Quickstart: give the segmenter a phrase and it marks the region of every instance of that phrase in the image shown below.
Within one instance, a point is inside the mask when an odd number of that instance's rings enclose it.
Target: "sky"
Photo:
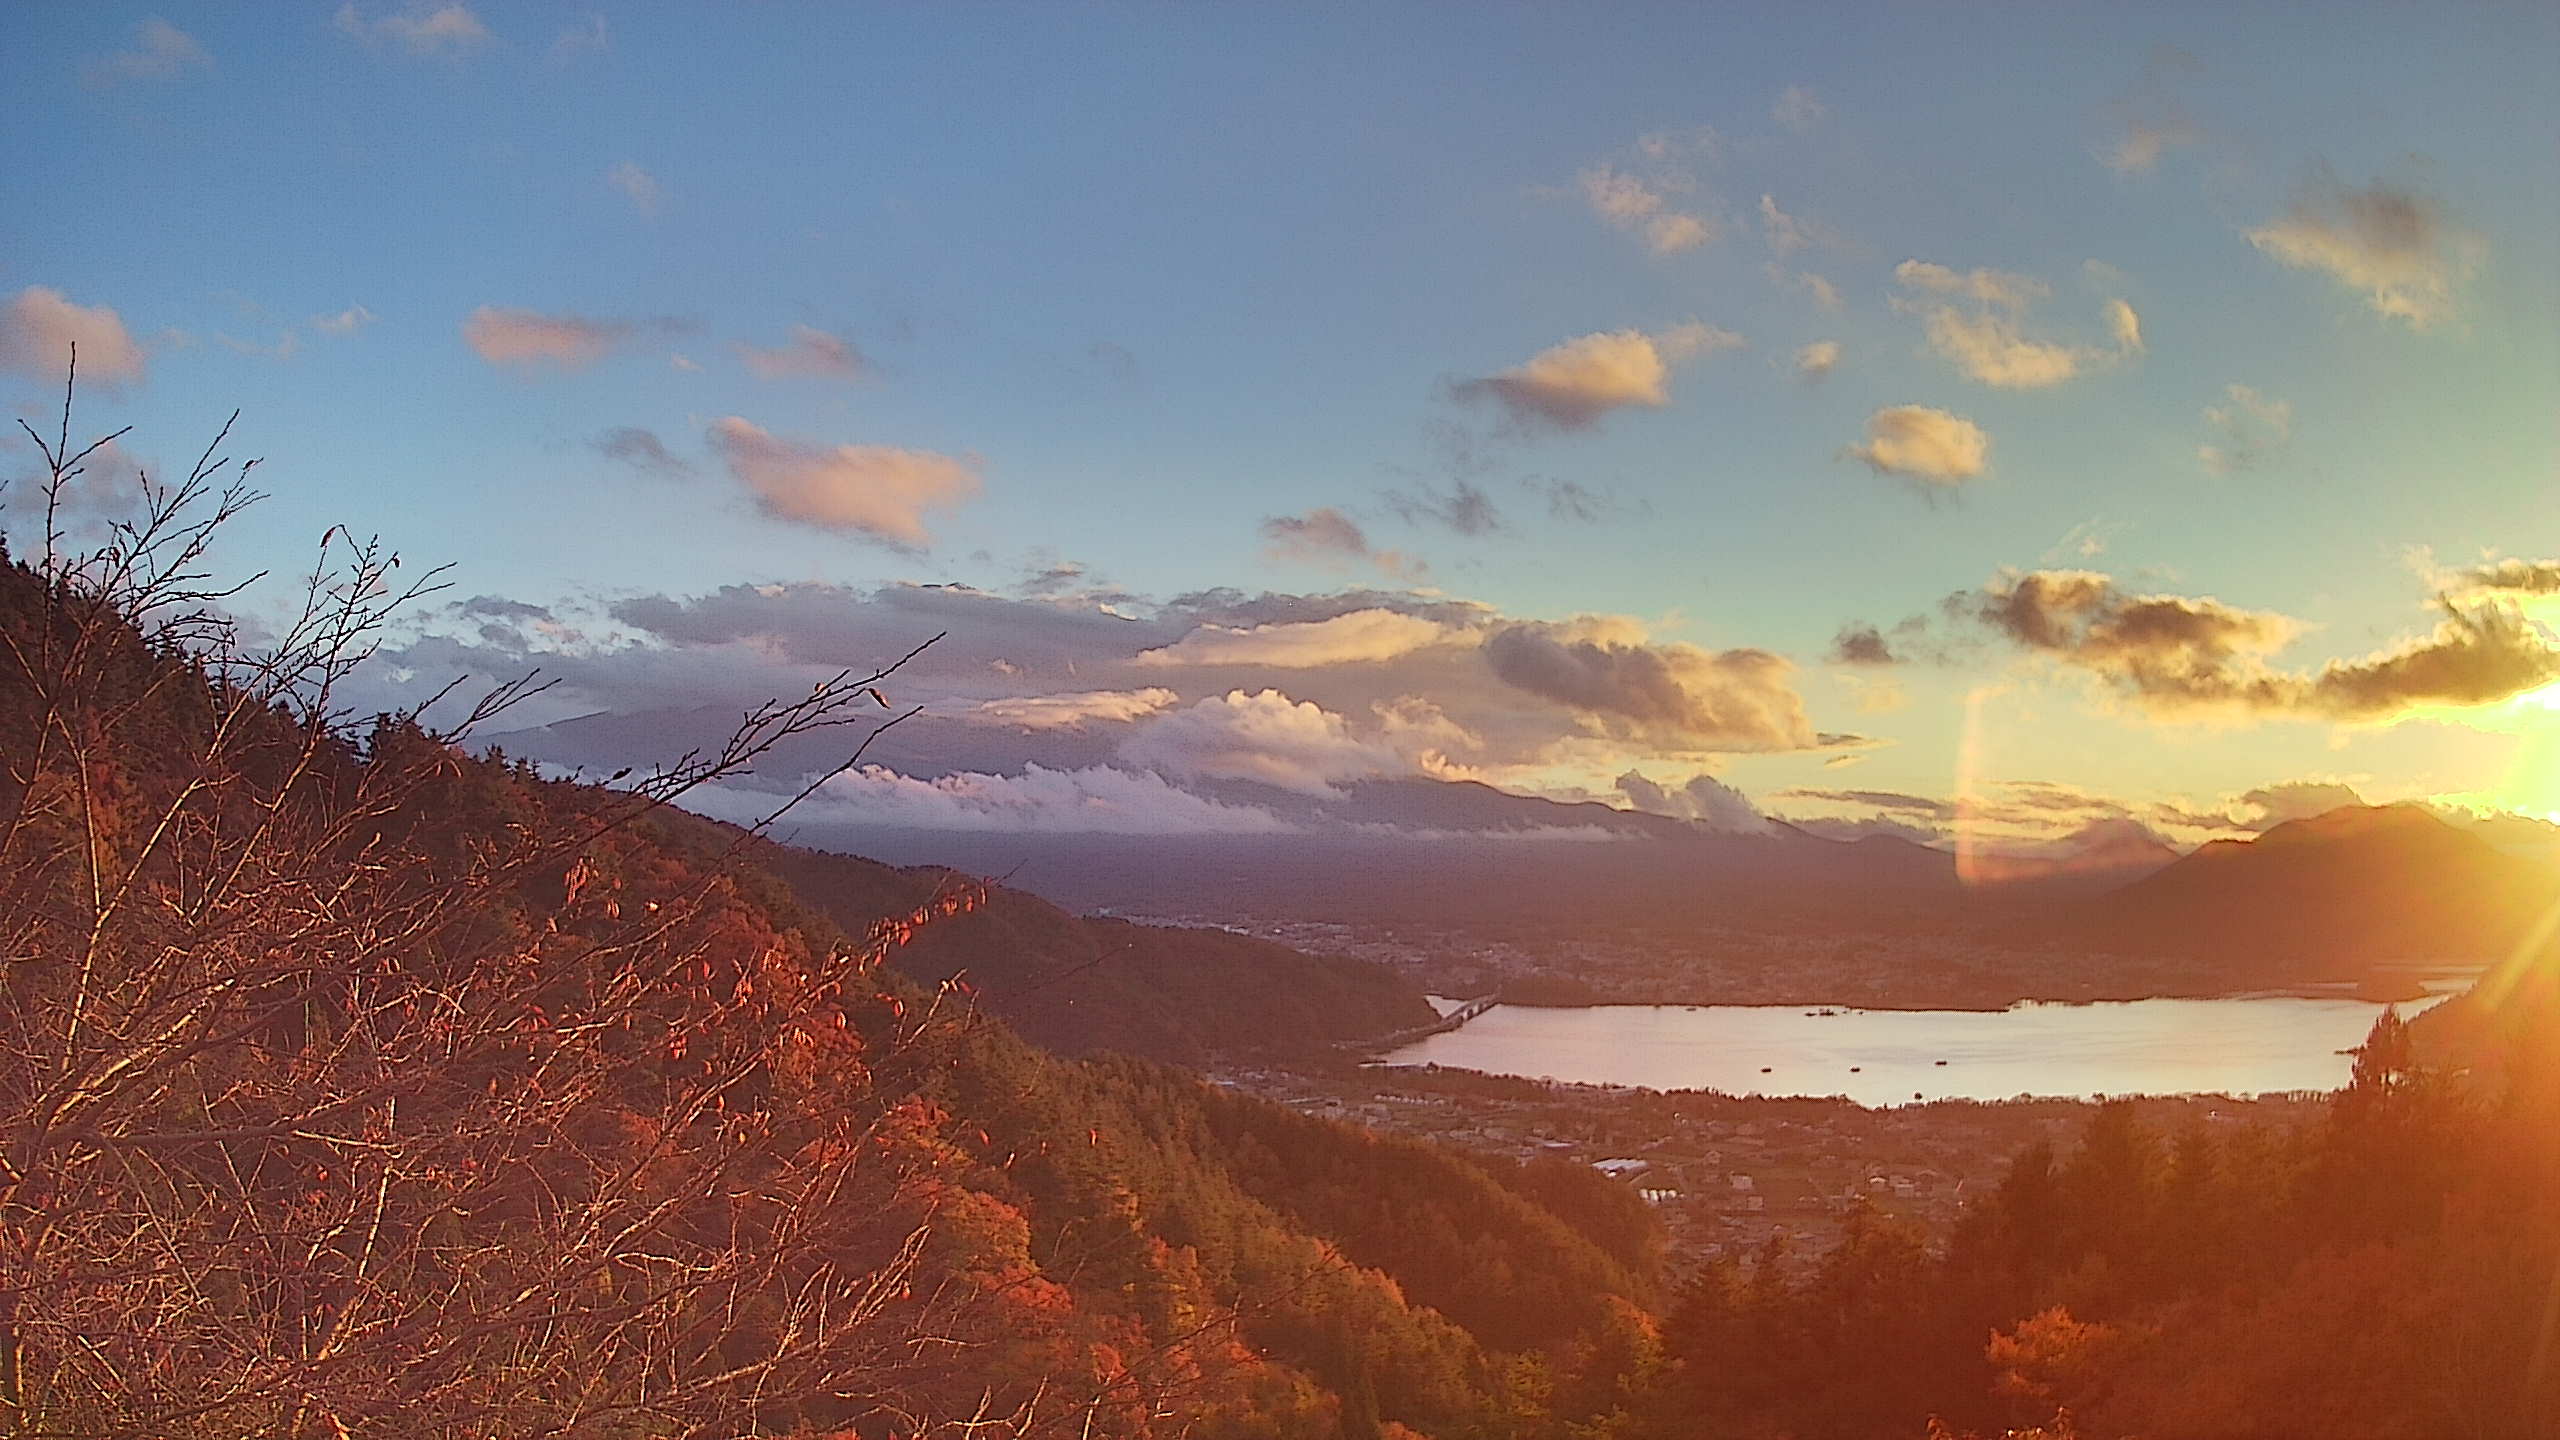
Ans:
[[[74,486],[74,520],[103,525],[144,470],[185,464],[232,410],[268,500],[234,524],[218,560],[291,574],[334,524],[451,571],[366,677],[368,704],[537,667],[563,680],[522,721],[739,704],[951,634],[898,679],[900,695],[971,731],[965,760],[841,776],[824,802],[915,822],[1178,829],[1261,822],[1205,810],[1204,781],[1323,793],[1379,776],[1459,778],[1751,827],[1763,815],[1939,839],[1967,808],[2019,838],[2113,816],[2190,844],[2348,794],[2560,815],[2560,93],[2560,10],[2532,5],[2197,6],[581,6],[378,3],[31,7],[2,55],[15,141],[0,180],[0,399],[51,424],[69,342],[82,345],[81,430],[135,427]],[[21,436],[0,457],[0,527],[29,554],[36,454]],[[251,627],[286,598],[266,586],[239,602]]]

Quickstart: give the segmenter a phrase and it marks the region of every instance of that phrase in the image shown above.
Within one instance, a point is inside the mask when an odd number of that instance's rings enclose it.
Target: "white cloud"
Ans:
[[[83,67],[83,83],[98,88],[125,80],[171,80],[190,70],[212,68],[212,58],[189,34],[164,20],[153,16],[138,27],[135,48],[108,55]]]
[[[1081,729],[1095,722],[1133,723],[1166,710],[1180,701],[1177,692],[1157,686],[1132,690],[1098,691],[1003,697],[978,703],[973,713],[1030,730]]]
[[[2290,401],[2264,395],[2249,386],[2235,383],[2226,386],[2224,404],[2207,406],[2202,414],[2213,438],[2198,448],[2198,459],[2211,474],[2226,474],[2255,467],[2290,440],[2294,415]]]
[[[347,3],[336,13],[334,25],[343,34],[368,45],[395,45],[413,55],[457,55],[489,42],[492,34],[466,4],[450,3],[432,7],[420,5],[368,21],[354,3]]]
[[[1841,343],[1834,340],[1820,340],[1809,343],[1798,350],[1795,359],[1795,371],[1799,378],[1810,382],[1819,381],[1829,376],[1837,366],[1842,353]]]
[[[324,334],[343,337],[355,334],[378,319],[377,315],[358,303],[338,312],[313,316],[310,321],[313,328]]]
[[[2424,330],[2451,312],[2458,282],[2475,261],[2481,247],[2477,238],[2448,223],[2432,200],[2382,181],[2358,190],[2325,175],[2306,188],[2286,215],[2245,233],[2254,246],[2287,266],[2324,272],[2344,287],[2362,293],[2371,309]]]
[[[624,160],[611,167],[606,174],[607,182],[626,196],[637,210],[644,214],[655,214],[666,199],[667,191],[663,183],[636,162]]]
[[[1672,365],[1693,355],[1738,347],[1746,342],[1735,333],[1694,321],[1652,334],[1632,329],[1590,334],[1552,346],[1518,367],[1460,386],[1461,394],[1491,394],[1515,420],[1563,429],[1587,428],[1612,410],[1634,406],[1658,408],[1668,404],[1667,383]]]
[[[2079,372],[2081,356],[2073,347],[2025,338],[2014,320],[1988,312],[1969,314],[1943,305],[1928,312],[1927,331],[1933,349],[1972,380],[1999,388],[2040,388],[2068,381]]]
[[[750,373],[760,380],[803,378],[860,379],[868,370],[868,361],[860,350],[836,335],[805,325],[794,325],[787,343],[772,347],[759,347],[740,342],[734,347]]]
[[[81,306],[47,286],[29,286],[10,299],[0,316],[0,369],[44,381],[59,382],[65,375],[74,345],[78,346],[80,381],[111,390],[144,379],[145,353],[131,337],[117,311],[106,306]]]
[[[979,773],[950,774],[931,780],[914,779],[872,764],[830,778],[811,799],[817,803],[795,814],[802,819],[903,828],[1021,833],[1196,834],[1263,834],[1288,832],[1296,828],[1264,808],[1218,802],[1183,791],[1159,774],[1099,766],[1057,771],[1031,763],[1020,776]]]
[[[1389,660],[1446,639],[1452,632],[1433,620],[1382,609],[1353,611],[1318,621],[1282,623],[1240,628],[1206,625],[1171,645],[1141,652],[1132,663],[1142,667],[1240,665],[1270,668],[1304,668]]]
[[[1906,404],[1876,411],[1868,421],[1865,442],[1845,452],[1881,473],[1903,476],[1931,486],[1952,489],[1985,472],[1991,444],[1985,432],[1971,420],[1934,408]]]
[[[1408,761],[1391,744],[1355,737],[1344,717],[1275,690],[1232,691],[1149,721],[1120,746],[1123,758],[1182,776],[1248,780],[1313,795],[1332,794],[1343,783],[1407,771]]]
[[[2104,311],[2111,338],[2120,353],[2129,355],[2143,352],[2146,348],[2138,314],[2129,303],[2120,298],[2112,298],[2105,303]]]
[[[860,535],[900,548],[923,548],[930,540],[922,519],[925,511],[959,504],[978,493],[981,481],[971,463],[935,452],[881,446],[825,445],[779,437],[734,415],[711,423],[708,440],[763,512],[776,518]]]
[[[548,365],[563,370],[584,370],[606,356],[629,335],[631,328],[626,322],[590,318],[571,314],[550,315],[526,309],[484,306],[476,308],[463,324],[465,342],[488,364],[530,369]]]

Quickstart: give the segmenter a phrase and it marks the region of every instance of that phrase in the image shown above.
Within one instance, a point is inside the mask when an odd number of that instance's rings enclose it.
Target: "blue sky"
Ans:
[[[0,295],[19,297],[2,390],[20,414],[49,405],[39,343],[108,311],[136,351],[128,381],[87,401],[145,463],[176,458],[234,406],[275,498],[234,535],[237,564],[283,564],[335,522],[456,565],[457,588],[589,615],[619,596],[699,597],[736,584],[1011,586],[1070,561],[1084,602],[1134,611],[1212,586],[1297,595],[1414,586],[1488,607],[1461,649],[1503,625],[1633,616],[1643,632],[1556,632],[1595,688],[1506,685],[1552,724],[1447,763],[1514,787],[1609,794],[1612,773],[1717,774],[1755,796],[1842,783],[1942,797],[1956,787],[1968,692],[1991,775],[2209,808],[2292,779],[2560,810],[2543,590],[2463,592],[2526,626],[2483,662],[2511,682],[2340,699],[2240,683],[2427,646],[2433,598],[2486,558],[2560,555],[2560,271],[2560,105],[2547,81],[2560,21],[2548,7],[2106,7],[1151,7],[523,6],[53,6],[25,15],[5,57],[18,160],[0,174]],[[1671,656],[1690,719],[1666,728],[1605,690],[1664,646],[1782,655],[1812,730],[1884,741],[1845,751],[1707,723],[1722,680]],[[2109,626],[2148,594],[2298,621],[2290,643],[2144,669]],[[2117,585],[2058,647],[1939,607],[2039,568],[2105,572]],[[1584,336],[1649,344],[1660,382],[1579,391],[1583,424],[1556,424],[1556,390],[1478,385]],[[1893,474],[1849,454],[1897,406],[1979,431],[1988,463]],[[1827,662],[1844,624],[1935,617],[1890,667]],[[1369,549],[1274,547],[1267,521],[1325,513],[1349,522]],[[644,428],[691,474],[653,477],[599,451],[599,435]],[[799,485],[926,484],[923,509],[873,495],[751,504]],[[1502,523],[1467,534],[1415,508],[1476,485]],[[671,636],[561,621],[588,646],[681,644]],[[467,328],[482,307],[514,315],[535,358]],[[842,365],[781,355],[799,327],[850,348]],[[1322,703],[1349,744],[1382,745],[1381,720]],[[866,447],[850,472],[789,468],[836,446]],[[1555,482],[1581,487],[1590,519],[1549,507]],[[2111,301],[2139,316],[2138,349],[2110,331]],[[1188,708],[1236,675],[1174,686]],[[768,442],[720,441],[728,416]]]

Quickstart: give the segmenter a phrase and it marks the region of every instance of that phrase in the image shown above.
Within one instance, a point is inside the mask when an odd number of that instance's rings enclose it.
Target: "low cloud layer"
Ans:
[[[1222,665],[1291,669],[1385,661],[1440,641],[1451,632],[1430,619],[1381,609],[1355,611],[1321,620],[1236,628],[1204,626],[1171,645],[1141,652],[1131,662],[1141,668]]]
[[[713,422],[706,437],[733,477],[765,514],[787,521],[863,537],[898,548],[922,549],[931,541],[923,520],[927,511],[951,507],[976,496],[981,484],[971,463],[935,452],[868,445],[828,445],[777,436],[735,415]]]
[[[1672,366],[1693,356],[1743,345],[1741,336],[1698,322],[1651,333],[1631,329],[1590,334],[1549,347],[1518,367],[1459,385],[1458,394],[1492,398],[1512,420],[1525,426],[1569,430],[1589,428],[1612,411],[1632,407],[1661,408],[1669,403],[1668,384]]]
[[[856,823],[868,826],[1005,833],[1210,834],[1235,835],[1285,833],[1296,827],[1262,807],[1225,803],[1186,791],[1155,772],[1099,766],[1060,771],[1032,764],[1017,776],[969,772],[924,779],[912,778],[875,765],[833,776],[793,816],[804,823]]]
[[[1710,831],[1733,834],[1770,834],[1775,828],[1742,792],[1710,775],[1698,774],[1676,788],[1667,788],[1632,769],[1616,778],[1615,787],[1640,812],[1688,821]]]
[[[1187,778],[1244,780],[1318,796],[1331,794],[1344,783],[1407,771],[1406,759],[1383,741],[1356,736],[1345,717],[1276,690],[1232,691],[1157,718],[1138,730],[1120,748],[1127,759]]]
[[[978,703],[974,712],[988,719],[1033,730],[1083,729],[1099,725],[1128,724],[1164,711],[1180,702],[1178,692],[1160,687],[1118,691],[1096,691],[1007,697]]]
[[[2424,330],[2451,315],[2459,282],[2475,262],[2480,242],[2450,222],[2435,202],[2414,191],[2381,181],[2358,189],[2323,174],[2305,186],[2285,214],[2246,233],[2253,246],[2286,266],[2319,272],[2359,295],[2376,312]]]

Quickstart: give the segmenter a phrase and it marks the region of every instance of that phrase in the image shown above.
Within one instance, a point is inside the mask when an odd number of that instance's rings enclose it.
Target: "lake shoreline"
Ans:
[[[1498,1003],[1507,1008],[1541,1010],[1580,1010],[1622,1008],[1735,1008],[1899,1012],[2003,1013],[2027,1005],[2087,1006],[2159,1000],[2356,999],[2375,1004],[2406,1004],[2454,993],[2456,989],[2399,988],[2386,995],[2362,994],[2360,980],[2344,979],[2247,988],[2130,988],[2122,992],[2088,991],[2072,994],[2018,994],[2004,1002],[1983,998],[1978,992],[1956,999],[1903,998],[1885,999],[1732,998],[1624,998],[1613,996],[1584,1000],[1524,999],[1501,998]],[[2485,967],[2468,967],[2461,986]]]
[[[1673,1005],[1497,1006],[1410,1043],[1365,1052],[1379,1066],[1434,1065],[1486,1074],[1668,1091],[1701,1090],[1746,1098],[1834,1097],[1874,1108],[1946,1100],[2316,1093],[2345,1084],[2355,1049],[2388,1006],[2417,1014],[2451,997],[2440,993],[2407,1002],[2371,999],[2336,986],[2306,995],[2256,992],[2210,997],[2154,997],[2117,1001],[2028,1002],[2001,1008],[1762,1005]]]

